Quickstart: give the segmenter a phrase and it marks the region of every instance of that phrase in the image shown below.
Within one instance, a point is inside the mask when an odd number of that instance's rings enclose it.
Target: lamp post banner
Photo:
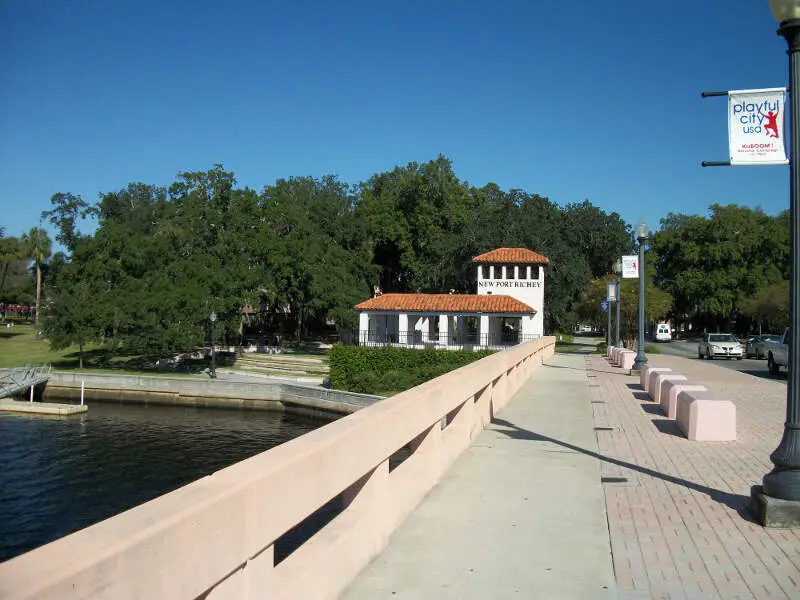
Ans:
[[[617,293],[617,286],[616,282],[607,283],[607,292],[606,297],[609,302],[615,302],[618,300]]]
[[[639,278],[638,263],[638,255],[630,255],[628,256],[622,256],[622,278]]]
[[[728,119],[729,131],[730,165],[765,165],[788,164],[784,142],[784,133],[786,88],[772,88],[770,89],[729,91],[728,95],[729,101]]]

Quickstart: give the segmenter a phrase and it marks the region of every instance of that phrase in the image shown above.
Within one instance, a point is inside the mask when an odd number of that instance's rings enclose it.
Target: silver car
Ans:
[[[698,346],[698,358],[703,358],[712,359],[718,357],[742,359],[744,352],[744,347],[734,335],[727,333],[706,333]]]
[[[753,357],[759,359],[763,359],[767,357],[767,348],[770,343],[779,343],[781,340],[781,335],[771,334],[761,334],[748,339],[745,352],[746,357],[749,358]]]

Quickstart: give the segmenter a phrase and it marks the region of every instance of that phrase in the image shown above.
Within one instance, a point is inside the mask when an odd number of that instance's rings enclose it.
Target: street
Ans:
[[[770,374],[767,368],[767,361],[763,360],[749,359],[745,358],[741,360],[729,359],[714,359],[708,363],[758,377],[786,382],[786,375],[785,371],[776,376]],[[676,356],[698,360],[698,340],[681,340],[661,343],[649,342],[648,345],[656,345],[660,350],[662,354]]]

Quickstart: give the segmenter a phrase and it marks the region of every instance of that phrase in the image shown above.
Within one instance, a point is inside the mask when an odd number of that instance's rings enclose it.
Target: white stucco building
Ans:
[[[477,294],[380,294],[355,306],[359,314],[359,344],[364,345],[393,345],[413,347],[470,348],[499,348],[531,340],[543,336],[544,288],[544,265],[549,263],[549,259],[531,250],[520,248],[500,248],[473,258],[477,273]]]

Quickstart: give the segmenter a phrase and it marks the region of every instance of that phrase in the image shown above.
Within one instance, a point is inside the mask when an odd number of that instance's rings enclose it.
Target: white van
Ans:
[[[672,337],[670,327],[668,323],[658,323],[656,328],[656,332],[655,337],[656,341],[665,342],[671,341]]]

